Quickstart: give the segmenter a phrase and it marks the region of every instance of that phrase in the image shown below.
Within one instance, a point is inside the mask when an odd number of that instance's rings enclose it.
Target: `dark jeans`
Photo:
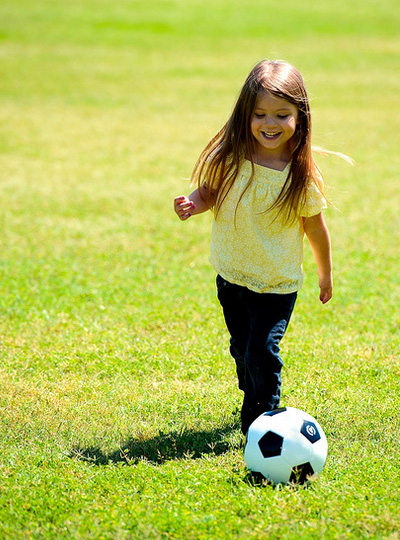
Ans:
[[[231,284],[218,275],[217,282],[218,298],[222,306],[226,324],[230,335],[230,351],[236,363],[236,367],[240,389],[244,391],[244,397],[241,414],[242,428],[243,433],[247,433],[248,427],[263,412],[273,410],[279,406],[281,390],[281,372],[283,364],[279,354],[279,344],[287,328],[297,297],[297,293],[283,294],[257,293],[239,285]]]

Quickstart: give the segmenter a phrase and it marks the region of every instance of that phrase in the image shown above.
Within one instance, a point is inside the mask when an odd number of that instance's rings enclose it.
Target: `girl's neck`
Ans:
[[[289,162],[290,162],[290,158],[283,156],[261,155],[257,154],[253,156],[253,162],[258,165],[271,169],[279,171],[283,171],[286,167]]]

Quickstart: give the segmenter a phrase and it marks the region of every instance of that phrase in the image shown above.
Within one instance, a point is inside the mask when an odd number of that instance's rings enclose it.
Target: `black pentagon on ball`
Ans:
[[[277,434],[272,431],[268,431],[261,437],[258,443],[261,452],[264,458],[274,457],[275,456],[279,456],[281,453],[283,442],[283,437]]]
[[[315,473],[310,463],[309,462],[297,466],[293,468],[288,482],[298,484],[303,484],[307,482],[310,477]]]
[[[303,435],[313,444],[322,438],[321,437],[321,436],[316,425],[313,422],[305,420],[304,419],[302,427],[300,431],[302,435]]]

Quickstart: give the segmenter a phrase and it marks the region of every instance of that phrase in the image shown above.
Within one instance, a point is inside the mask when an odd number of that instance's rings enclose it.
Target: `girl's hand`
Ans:
[[[195,208],[195,203],[185,196],[179,196],[174,199],[174,208],[175,212],[181,220],[186,220],[191,217],[192,213]]]
[[[333,286],[332,279],[331,275],[325,278],[323,277],[322,276],[319,280],[320,294],[320,300],[322,304],[326,304],[332,297],[333,293]]]

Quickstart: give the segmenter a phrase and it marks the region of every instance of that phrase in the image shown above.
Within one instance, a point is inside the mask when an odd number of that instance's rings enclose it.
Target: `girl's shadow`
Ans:
[[[131,438],[121,444],[117,451],[108,453],[95,446],[84,448],[75,447],[70,453],[70,457],[98,465],[105,465],[111,463],[133,465],[144,460],[161,465],[166,461],[188,458],[196,459],[208,454],[221,455],[232,449],[238,449],[241,445],[241,438],[238,432],[238,425],[229,425],[208,431],[196,431],[192,429],[183,429],[168,433],[161,432],[156,436],[146,439],[145,437]]]

